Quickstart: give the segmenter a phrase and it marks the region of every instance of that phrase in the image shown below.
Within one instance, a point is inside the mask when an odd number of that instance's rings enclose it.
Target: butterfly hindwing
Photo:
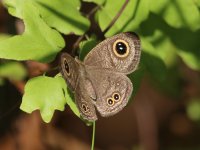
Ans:
[[[117,73],[110,71],[99,69],[90,68],[88,71],[90,75],[90,80],[94,87],[96,95],[95,105],[100,114],[105,117],[114,115],[115,114],[122,110],[126,105],[127,104],[132,92],[133,88],[132,83],[129,78],[125,75],[120,73]]]
[[[94,121],[97,120],[96,111],[93,103],[92,102],[92,96],[94,96],[93,94],[89,94],[92,92],[89,90],[93,90],[93,87],[91,87],[90,81],[80,77],[79,82],[75,91],[75,101],[78,107],[80,113],[84,120],[85,119],[90,121]]]

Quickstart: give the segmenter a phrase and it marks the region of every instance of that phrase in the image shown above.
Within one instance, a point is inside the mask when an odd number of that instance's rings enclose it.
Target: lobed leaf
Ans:
[[[200,63],[200,53],[199,49],[200,45],[199,41],[200,37],[200,29],[196,31],[193,31],[189,29],[183,28],[181,28],[177,29],[168,25],[165,20],[158,15],[151,13],[148,19],[141,24],[141,32],[145,38],[147,42],[151,43],[155,48],[156,52],[155,50],[156,55],[160,55],[164,62],[169,64],[173,64],[173,62],[177,60],[177,58],[176,60],[177,55],[181,57],[184,62],[191,68],[196,70],[200,69],[199,65]],[[145,44],[142,45],[145,46]]]
[[[152,50],[151,53],[152,55],[156,54],[156,56],[160,58],[165,64],[166,66],[170,66],[169,67],[174,65],[177,59],[177,55],[176,51],[179,49],[170,41],[170,38],[163,33],[163,31],[156,29],[153,34],[152,34],[149,36],[145,36],[145,41],[150,43],[142,43],[147,45],[152,44],[153,48],[147,48],[144,50]],[[143,46],[146,47],[146,45]]]
[[[145,20],[148,16],[149,12],[149,1],[147,0],[135,0],[137,1],[130,0],[123,12],[115,23],[106,34],[106,38],[107,37],[111,36],[117,33],[129,31],[135,31],[139,26],[141,22]],[[105,3],[105,5],[101,7],[101,9],[97,12],[97,16],[98,22],[102,31],[106,28],[116,15],[118,13],[125,1],[126,0],[107,0]]]
[[[0,58],[10,59],[17,60],[34,60],[44,62],[49,62],[53,60],[58,52],[65,46],[64,41],[61,35],[55,30],[50,28],[44,21],[41,17],[34,3],[29,0],[5,0],[4,3],[8,8],[8,9],[11,14],[24,20],[25,28],[25,32],[21,35],[17,35],[2,41],[0,41]]]
[[[53,1],[45,0],[31,0],[36,4],[39,11],[42,16],[42,17],[49,26],[54,28],[58,30],[60,32],[66,34],[73,33],[79,35],[85,34],[83,33],[88,30],[90,23],[88,19],[82,16],[79,10],[81,5],[79,0],[72,0],[74,1],[68,0],[57,0]]]
[[[146,72],[147,70],[148,72],[153,78],[158,80],[161,81],[165,79],[166,75],[166,67],[164,63],[161,59],[159,55],[158,55],[154,46],[147,40],[143,37],[141,37],[141,43],[143,47],[142,50],[143,50],[141,60],[141,62],[145,68]]]
[[[0,41],[4,40],[10,37],[12,35],[6,34],[0,34]]]
[[[185,51],[180,50],[177,52],[178,54],[182,59],[188,66],[189,67],[194,70],[200,70],[200,61],[198,57],[193,53]]]
[[[95,39],[91,38],[91,39],[83,41],[80,43],[80,56],[79,54],[80,60],[82,60],[83,61],[85,57],[98,43],[99,42]]]
[[[79,111],[69,95],[67,91],[66,84],[64,80],[61,76],[57,76],[53,78],[51,77],[43,76],[41,76],[33,78],[32,79],[28,81],[25,87],[25,93],[23,96],[22,103],[20,107],[24,112],[30,113],[38,108],[44,121],[48,123],[51,120],[55,110],[59,110],[63,111],[66,103],[69,105],[76,115],[80,117]]]
[[[194,1],[197,6],[200,12],[200,0],[196,0]]]
[[[183,28],[188,27],[192,30],[196,30],[200,28],[199,23],[200,25],[200,15],[198,5],[197,7],[198,2],[194,3],[196,2],[192,0],[164,0],[160,1],[154,0],[151,3],[151,11],[162,16],[167,23],[171,26],[177,28]]]

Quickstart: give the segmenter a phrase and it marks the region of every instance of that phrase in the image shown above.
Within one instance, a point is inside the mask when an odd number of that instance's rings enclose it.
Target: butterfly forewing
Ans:
[[[80,68],[78,63],[75,60],[75,59],[68,54],[67,53],[63,53],[61,57],[61,73],[67,83],[68,87],[73,91],[75,90],[77,84],[79,73],[78,74],[79,68]]]
[[[140,59],[140,52],[141,54],[140,45],[140,40],[138,36],[134,33],[130,32],[125,32],[127,33],[121,33],[107,39],[100,43],[90,51],[84,60],[84,64],[90,66],[94,66],[98,68],[102,68],[111,70],[117,72],[119,72],[127,74],[134,71],[137,67]]]

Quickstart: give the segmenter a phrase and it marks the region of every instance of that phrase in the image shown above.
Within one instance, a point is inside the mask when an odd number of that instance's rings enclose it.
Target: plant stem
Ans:
[[[72,53],[71,51],[72,56],[73,56],[77,55],[75,54],[77,49],[78,48],[80,43],[84,38],[87,34],[88,32],[87,30],[87,32],[83,34],[83,35],[78,38],[73,46]],[[88,19],[94,14],[92,13],[95,13],[100,7],[101,6],[97,6],[93,8],[86,16]]]
[[[90,18],[92,15],[93,14],[100,8],[100,5],[99,5],[95,7],[85,16],[88,18]]]
[[[94,146],[95,138],[95,129],[96,131],[95,124],[95,120],[93,123],[93,128],[92,139],[92,143],[91,150],[94,150]]]
[[[103,32],[104,36],[105,35],[107,31],[111,28],[120,16],[126,7],[129,1],[130,0],[126,0],[123,5],[119,11],[110,23],[107,27]]]
[[[120,16],[126,7],[129,1],[130,0],[125,0],[125,1],[121,8],[114,18],[113,19],[109,24],[106,29],[102,32],[102,37],[103,35],[103,38],[106,33],[114,24]],[[84,38],[87,33],[86,31],[86,33],[79,37],[75,43],[73,47],[72,54],[72,56],[75,56],[75,53],[80,43]],[[97,6],[95,7],[88,13],[87,18],[90,18],[91,15],[97,11],[100,7],[101,6]]]
[[[73,46],[72,53],[71,51],[73,57],[74,56],[76,55],[76,51],[79,46],[80,42],[84,39],[85,34],[84,34],[78,38]]]

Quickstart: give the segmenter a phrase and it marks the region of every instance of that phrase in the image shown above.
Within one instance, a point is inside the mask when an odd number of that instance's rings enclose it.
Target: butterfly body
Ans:
[[[75,96],[75,101],[79,109],[81,116],[85,119],[92,121],[97,120],[96,109],[97,109],[101,116],[106,117],[111,116],[119,112],[125,107],[132,92],[133,88],[132,82],[130,80],[126,75],[132,72],[136,69],[139,62],[140,56],[140,41],[137,35],[132,33],[127,32],[119,34],[105,40],[92,49],[82,63],[79,59],[71,57],[69,54],[65,53],[61,56],[61,72],[67,83],[70,89],[74,92]]]

